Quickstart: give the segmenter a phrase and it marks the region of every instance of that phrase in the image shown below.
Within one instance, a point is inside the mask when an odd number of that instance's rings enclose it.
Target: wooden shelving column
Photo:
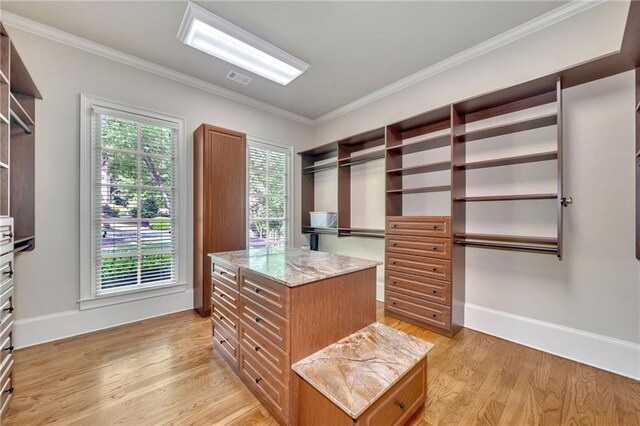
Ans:
[[[560,77],[549,76],[512,87],[479,96],[452,105],[452,222],[454,245],[457,246],[553,254],[562,259],[563,210],[565,203],[563,192],[562,129],[562,89]],[[557,232],[555,238],[532,236],[466,233],[466,203],[474,202],[541,201],[539,200],[555,200],[557,204]],[[547,161],[557,161],[556,173],[557,189],[555,193],[501,194],[477,196],[469,196],[466,192],[466,171],[472,170],[519,165]],[[551,126],[557,126],[555,150],[508,157],[497,158],[471,162],[466,162],[465,149],[466,143],[481,143],[485,139],[542,128]],[[465,130],[468,124],[523,111],[554,103],[557,111],[469,131]],[[454,249],[454,257],[463,258],[464,250]]]
[[[336,142],[327,144],[305,151],[297,153],[301,156],[301,232],[304,234],[330,234],[337,235],[337,229],[315,228],[311,226],[310,217],[310,212],[314,211],[315,205],[315,201],[314,197],[315,191],[315,173],[333,169],[337,169],[338,146]]]
[[[636,185],[636,258],[640,260],[640,68],[636,68],[636,105],[635,109],[636,129],[635,133],[636,137],[635,155]]]

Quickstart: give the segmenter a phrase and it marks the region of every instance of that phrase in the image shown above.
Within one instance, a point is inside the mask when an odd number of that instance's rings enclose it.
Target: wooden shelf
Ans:
[[[42,99],[42,97],[34,82],[25,66],[13,44],[11,44],[10,69],[11,78],[10,83],[10,90],[12,93],[24,95],[38,99]]]
[[[302,233],[305,234],[315,233],[322,234],[337,234],[338,230],[337,228],[325,228],[319,227],[303,226],[302,229]]]
[[[470,202],[495,201],[510,201],[533,200],[544,200],[557,199],[557,194],[551,193],[546,193],[542,194],[523,194],[505,195],[483,196],[457,197],[453,201]]]
[[[23,245],[21,244],[29,241],[35,239],[35,236],[31,235],[32,236],[18,236],[14,237],[14,245]]]
[[[305,174],[310,174],[322,171],[333,169],[337,167],[337,162],[330,162],[332,163],[327,163],[321,164],[305,167],[302,168],[302,173]]]
[[[339,167],[345,167],[350,166],[354,164],[377,160],[385,158],[385,150],[377,150],[361,154],[352,155],[349,157],[338,160]]]
[[[423,193],[436,192],[451,191],[451,185],[443,185],[441,186],[430,186],[426,187],[408,188],[388,190],[386,191],[388,194],[401,193],[406,194]]]
[[[0,83],[10,84],[8,79],[2,71],[1,69],[0,71]]]
[[[468,170],[504,166],[538,162],[556,160],[558,156],[557,151],[549,151],[551,152],[546,152],[509,157],[472,162],[468,162],[463,164],[455,165],[456,168]]]
[[[639,102],[636,107],[636,112],[640,112],[640,102]]]
[[[27,124],[33,126],[35,123],[33,119],[26,111],[20,103],[16,98],[12,92],[10,95],[10,109],[15,113]]]
[[[414,166],[405,167],[393,169],[387,171],[388,174],[397,174],[405,176],[426,173],[430,172],[439,171],[449,170],[451,166],[451,161],[445,161],[443,162],[439,162]]]
[[[0,168],[9,169],[9,165],[3,162],[0,162]]]
[[[469,240],[491,241],[498,242],[508,242],[528,244],[553,245],[557,245],[557,238],[549,237],[518,236],[516,235],[490,234],[459,233],[454,234],[454,238],[459,238]]]
[[[297,153],[302,156],[313,158],[317,161],[334,157],[337,157],[337,150],[338,144],[335,142],[323,145],[304,151]]]
[[[0,121],[5,122],[7,124],[9,124],[9,119],[2,114],[0,112]]]
[[[387,151],[399,151],[403,154],[409,154],[442,147],[449,146],[451,142],[450,140],[451,136],[449,133],[444,135],[436,136],[421,140],[407,143],[400,144],[395,146],[387,147]]]
[[[460,142],[468,142],[510,134],[555,125],[557,124],[557,114],[554,113],[538,117],[514,122],[507,124],[493,126],[477,130],[462,133],[456,136]]]

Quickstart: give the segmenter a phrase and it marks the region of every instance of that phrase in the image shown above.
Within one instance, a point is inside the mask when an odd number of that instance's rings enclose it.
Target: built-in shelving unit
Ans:
[[[636,102],[637,102],[635,118],[636,132],[635,162],[636,178],[636,258],[640,260],[640,68],[636,68]]]

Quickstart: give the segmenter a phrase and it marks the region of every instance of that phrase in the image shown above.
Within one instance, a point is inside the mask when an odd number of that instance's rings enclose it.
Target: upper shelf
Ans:
[[[415,166],[411,166],[393,169],[387,171],[388,174],[397,174],[405,176],[425,173],[439,171],[449,170],[452,164],[448,161],[444,161],[442,162],[438,162],[420,165]]]
[[[489,138],[540,128],[555,125],[557,124],[557,113],[553,113],[547,115],[513,122],[506,124],[493,126],[477,130],[465,132],[456,135],[460,142],[467,142]]]
[[[432,137],[429,137],[425,139],[397,145],[393,146],[387,147],[387,151],[400,152],[403,154],[408,154],[449,146],[451,142],[451,134],[445,134]]]
[[[39,99],[43,99],[27,69],[14,46],[11,43],[11,52],[10,91],[15,94],[19,94],[32,97]]]
[[[318,164],[315,164],[311,166],[305,167],[302,168],[302,172],[305,174],[310,174],[327,170],[334,169],[337,167],[337,162],[332,162]]]
[[[469,170],[474,169],[486,168],[529,163],[556,160],[558,156],[557,151],[549,151],[551,152],[546,152],[509,157],[471,162],[455,165],[456,168]]]
[[[385,150],[377,150],[361,154],[356,154],[339,160],[338,163],[340,167],[345,167],[357,164],[375,160],[382,159],[385,157]]]

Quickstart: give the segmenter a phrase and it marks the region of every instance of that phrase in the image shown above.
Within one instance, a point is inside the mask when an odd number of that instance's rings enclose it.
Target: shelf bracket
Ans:
[[[561,201],[562,206],[566,207],[573,203],[572,197],[563,197],[562,196]]]

